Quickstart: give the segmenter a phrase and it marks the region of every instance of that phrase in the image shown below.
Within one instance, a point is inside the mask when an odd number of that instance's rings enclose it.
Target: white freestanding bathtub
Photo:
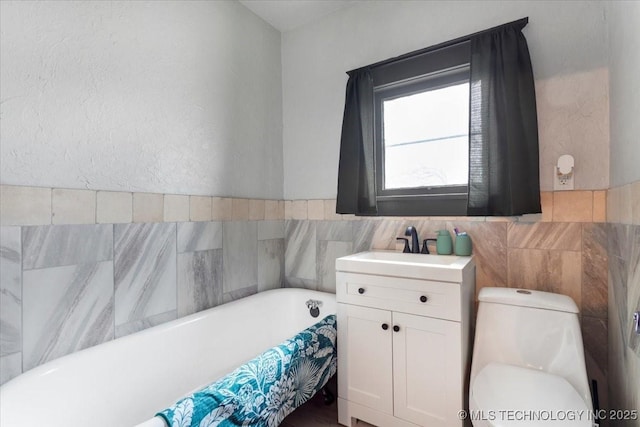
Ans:
[[[275,346],[336,311],[335,294],[299,289],[277,289],[257,294],[59,358],[26,372],[0,387],[0,425],[8,427],[60,426],[127,427],[143,423],[147,426],[165,426],[164,421],[153,415],[174,403],[180,398],[220,378],[267,349]],[[306,304],[309,299],[322,301],[319,317],[313,318]]]

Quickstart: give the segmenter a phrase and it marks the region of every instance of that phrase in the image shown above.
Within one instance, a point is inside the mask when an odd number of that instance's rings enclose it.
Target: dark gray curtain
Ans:
[[[374,132],[373,95],[373,80],[369,69],[361,69],[350,72],[347,85],[341,137],[336,213],[349,214],[370,215],[377,213],[374,164],[374,149],[373,136]]]
[[[535,91],[532,68],[527,43],[521,31],[527,22],[501,26],[494,30],[471,37],[470,141],[468,215],[506,216],[540,212],[539,157]]]

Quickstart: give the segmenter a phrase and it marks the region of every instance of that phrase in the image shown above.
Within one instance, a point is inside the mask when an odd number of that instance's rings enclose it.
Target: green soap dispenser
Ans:
[[[438,231],[436,243],[436,248],[437,254],[444,255],[449,255],[453,253],[453,243],[451,235],[449,231],[445,229]]]

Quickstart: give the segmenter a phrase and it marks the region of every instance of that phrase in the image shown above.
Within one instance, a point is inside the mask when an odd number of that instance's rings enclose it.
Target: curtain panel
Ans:
[[[467,216],[509,216],[540,212],[539,157],[536,102],[532,67],[527,43],[521,30],[527,25],[528,18],[520,20],[355,70],[349,71],[341,137],[336,213],[374,216],[378,213],[377,199],[374,142],[374,82],[372,70],[418,55],[463,43],[471,43],[470,66],[469,173],[467,207]]]
[[[471,53],[469,155],[469,174],[468,215],[507,216],[541,212],[540,202],[538,134],[535,91],[532,67],[526,39],[521,31],[527,22],[519,22],[498,27],[492,31],[479,34],[471,38]]]
[[[349,73],[349,79],[347,83],[345,105],[343,118],[338,177],[338,186],[336,208],[336,212],[344,214],[373,215],[377,214],[374,161],[374,144],[373,79],[369,69],[359,69]]]

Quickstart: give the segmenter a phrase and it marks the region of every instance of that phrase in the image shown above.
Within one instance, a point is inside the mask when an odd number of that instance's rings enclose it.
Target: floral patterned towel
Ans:
[[[155,415],[162,417],[170,427],[216,427],[248,426],[255,427],[275,427],[296,408],[304,403],[326,384],[337,368],[336,344],[336,315],[331,315],[286,341],[255,358],[226,376],[192,395],[177,402],[174,406]]]

